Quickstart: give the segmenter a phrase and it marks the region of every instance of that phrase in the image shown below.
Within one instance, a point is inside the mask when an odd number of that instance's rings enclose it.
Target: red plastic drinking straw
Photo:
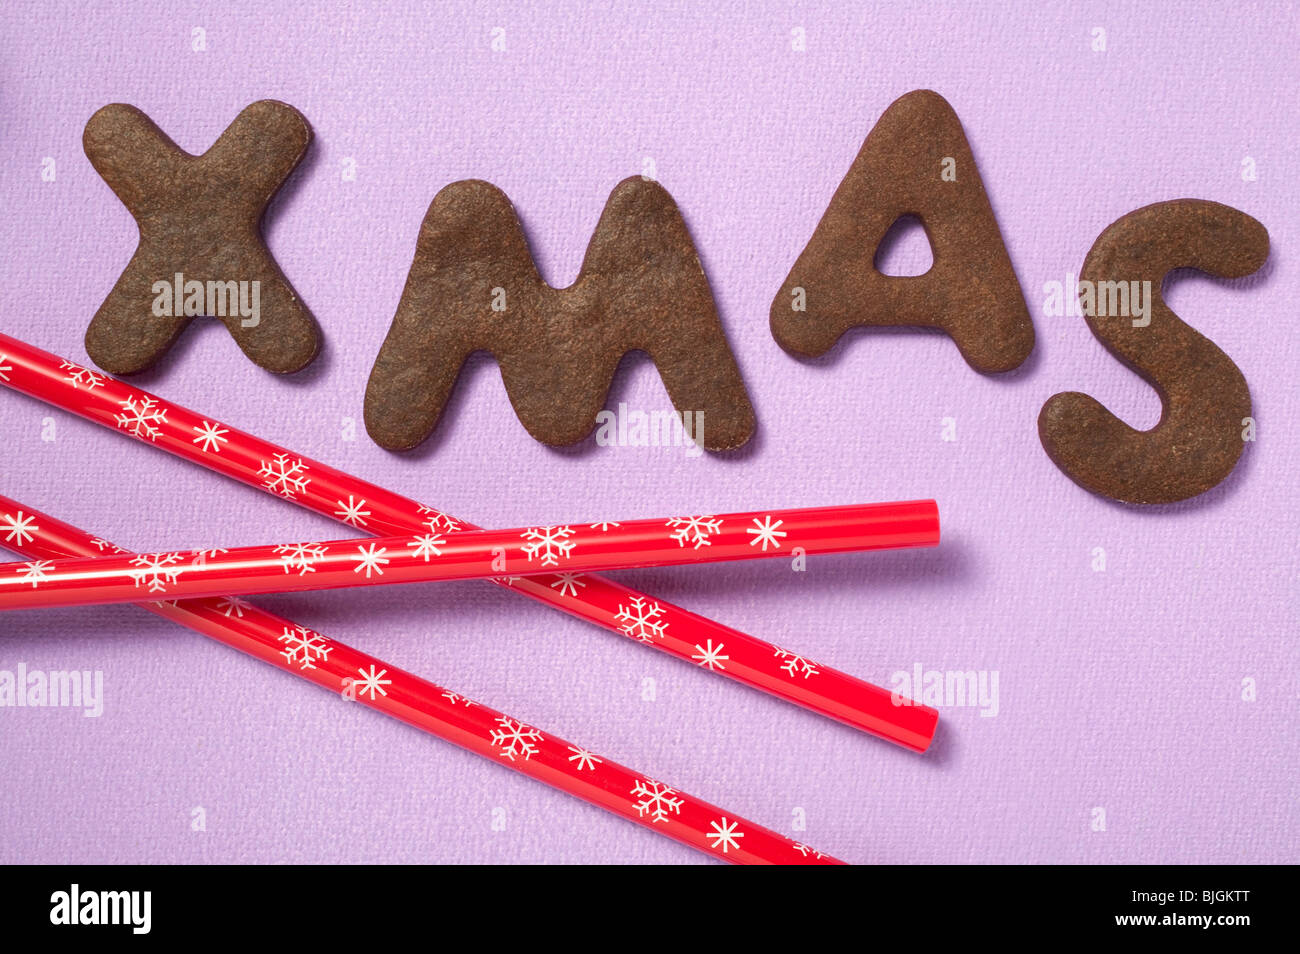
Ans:
[[[269,492],[376,536],[479,529],[458,519],[176,405],[120,381],[60,358],[0,333],[0,383],[244,483]],[[939,713],[928,705],[896,705],[891,692],[681,608],[598,576],[557,573],[554,577],[531,576],[501,584],[617,633],[627,635],[628,614],[650,615],[662,634],[648,645],[907,748],[924,752],[933,737]],[[706,525],[712,516],[683,516],[684,546],[695,546],[695,529]]]
[[[798,547],[808,554],[935,545],[939,534],[937,509],[933,501],[904,502],[721,515],[712,519],[711,531],[692,547],[685,547],[669,518],[583,526],[556,526],[463,532],[447,536],[430,532],[360,542],[356,539],[96,557],[80,559],[0,564],[0,610],[138,601],[141,597],[176,599],[488,577],[535,572],[543,566],[570,572],[773,557]],[[660,635],[654,617],[628,612],[625,632],[643,642],[652,642]]]
[[[591,752],[322,635],[235,598],[139,603],[140,607],[378,711],[720,859],[739,864],[843,864],[836,859]],[[38,561],[127,552],[37,510],[0,496],[0,516],[12,517],[7,526],[20,528],[0,537],[5,547]]]

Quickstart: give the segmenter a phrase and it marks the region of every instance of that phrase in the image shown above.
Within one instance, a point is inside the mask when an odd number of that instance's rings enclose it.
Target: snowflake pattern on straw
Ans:
[[[129,562],[136,568],[128,571],[136,587],[147,584],[147,590],[152,593],[165,592],[167,587],[176,582],[184,567],[174,566],[183,560],[181,553],[176,552],[166,553],[143,554],[134,558]]]
[[[216,424],[203,420],[201,425],[192,428],[198,436],[192,438],[192,443],[202,445],[200,449],[206,452],[219,454],[223,443],[228,443],[228,438],[222,436],[228,433],[227,429]]]
[[[584,588],[588,585],[582,578],[582,574],[576,573],[562,573],[549,585],[553,588],[559,588],[561,596],[578,596],[578,588]]]
[[[5,362],[8,360],[5,354],[0,353],[0,381],[4,381],[8,382],[10,379],[7,373],[12,371],[13,367]]]
[[[119,403],[123,411],[114,418],[119,428],[127,431],[131,436],[142,440],[146,439],[152,442],[161,434],[160,424],[166,423],[166,409],[152,397],[143,396],[138,400],[133,396],[129,396]]]
[[[462,523],[456,519],[442,512],[420,504],[418,509],[430,531],[435,532],[452,533],[460,531],[463,527]]]
[[[386,668],[376,672],[376,668],[372,663],[367,674],[365,669],[358,668],[358,672],[361,678],[352,680],[352,686],[356,688],[356,693],[359,697],[369,692],[371,700],[374,701],[376,692],[386,697],[388,693],[381,687],[392,684],[392,680],[382,678],[387,672]]]
[[[304,476],[308,469],[301,459],[291,459],[290,454],[278,453],[269,461],[261,461],[258,474],[267,490],[289,499],[305,491],[311,479]]]
[[[243,618],[245,608],[250,608],[250,604],[241,598],[237,597],[222,597],[215,607],[229,619],[232,615],[238,618]]]
[[[603,532],[607,532],[610,527],[618,527],[622,525],[617,522],[602,522],[600,523],[593,523],[588,525],[592,529],[597,529]]]
[[[570,526],[547,526],[527,529],[520,536],[526,541],[521,548],[530,563],[535,556],[540,556],[540,566],[556,566],[560,559],[569,559],[576,542],[568,539],[574,532]]]
[[[448,699],[452,705],[462,704],[466,707],[470,707],[476,705],[472,700],[460,694],[450,690],[443,690],[442,696]]]
[[[638,779],[630,794],[638,799],[635,803],[639,816],[644,817],[649,813],[653,824],[669,820],[668,813],[679,814],[684,800],[676,797],[677,791],[652,779]]]
[[[115,544],[97,537],[90,541],[101,553],[106,552],[110,552],[116,554],[124,554],[129,552],[128,550]]]
[[[781,542],[777,539],[786,537],[787,533],[778,529],[785,521],[777,520],[774,524],[770,515],[765,515],[761,523],[758,517],[752,518],[754,527],[746,528],[746,533],[754,535],[754,539],[750,540],[749,544],[753,546],[761,542],[763,552],[767,552],[769,544],[775,549],[781,549]]]
[[[5,533],[5,541],[11,543],[15,542],[20,546],[27,542],[32,542],[35,534],[40,528],[34,522],[34,517],[25,514],[21,509],[14,514],[5,514],[0,517],[0,533]]]
[[[774,646],[775,651],[774,655],[784,660],[780,667],[792,678],[801,675],[806,679],[811,676],[819,674],[818,664],[811,661],[797,654]]]
[[[794,843],[794,850],[806,858],[810,853],[818,859],[822,859],[826,856],[820,851],[807,845],[800,843]]]
[[[723,655],[724,643],[714,647],[711,639],[707,639],[705,646],[696,645],[694,649],[699,650],[698,654],[693,654],[691,658],[697,661],[700,666],[715,670],[726,670],[722,662],[731,658],[727,655]]]
[[[633,597],[630,606],[620,604],[615,619],[620,621],[623,632],[628,636],[647,643],[664,636],[668,622],[661,618],[664,612],[660,605],[643,597]]]
[[[584,748],[569,745],[568,749],[575,754],[568,757],[569,762],[576,762],[575,771],[580,772],[585,768],[595,771],[595,764],[602,764],[603,760]]]
[[[67,380],[76,390],[83,386],[88,390],[103,386],[104,378],[101,374],[66,360],[62,360],[60,368],[66,372],[65,376]]]
[[[340,509],[334,511],[334,515],[342,520],[345,524],[358,528],[364,528],[367,524],[366,517],[370,517],[372,512],[360,509],[367,503],[364,499],[357,501],[353,495],[349,495],[348,502],[344,503],[341,499],[336,502]]]
[[[745,833],[737,831],[738,823],[733,821],[728,825],[728,820],[725,816],[717,821],[710,822],[713,832],[706,833],[706,837],[713,840],[712,848],[716,850],[720,847],[724,855],[728,853],[728,848],[739,849],[738,839],[743,838]]]
[[[491,742],[501,748],[501,756],[514,761],[517,755],[522,755],[526,761],[539,750],[536,744],[544,740],[542,734],[535,729],[506,716],[500,716],[495,719],[500,728],[491,731]]]
[[[675,528],[670,536],[678,542],[680,547],[684,547],[688,542],[692,544],[694,549],[710,545],[709,537],[720,532],[722,520],[711,515],[674,517],[665,522],[667,526]]]
[[[37,588],[39,583],[48,579],[47,571],[52,565],[52,561],[46,560],[39,560],[25,563],[23,567],[18,570],[18,578],[24,582],[30,582],[33,588]]]
[[[228,550],[223,548],[213,548],[211,549],[196,549],[191,551],[191,566],[206,566],[208,560],[217,557],[218,555],[228,553]]]
[[[277,553],[286,574],[295,568],[301,576],[315,571],[313,564],[324,558],[327,554],[327,549],[320,544],[303,542],[299,543],[277,545],[272,552]]]
[[[301,626],[295,626],[291,628],[286,626],[278,640],[286,645],[281,653],[290,665],[297,664],[301,670],[316,669],[315,660],[326,660],[333,647],[320,634]]]
[[[446,544],[446,540],[438,534],[430,533],[414,538],[409,544],[412,548],[412,556],[418,558],[422,557],[427,564],[432,556],[437,556],[441,554],[440,547]]]
[[[354,568],[354,573],[360,573],[364,570],[366,578],[370,579],[373,572],[378,575],[383,576],[383,565],[387,565],[390,561],[386,558],[387,548],[377,548],[377,544],[370,544],[368,548],[364,546],[357,547],[357,553],[360,559]]]

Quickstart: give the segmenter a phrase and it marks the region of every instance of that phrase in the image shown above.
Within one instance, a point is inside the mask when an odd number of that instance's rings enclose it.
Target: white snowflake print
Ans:
[[[372,664],[369,668],[369,674],[364,669],[358,668],[358,672],[361,678],[352,680],[352,685],[357,688],[357,696],[359,697],[369,692],[371,700],[374,701],[376,692],[383,696],[387,696],[387,692],[381,687],[392,684],[392,680],[382,678],[387,672],[386,668],[376,672],[376,667]]]
[[[580,772],[585,768],[594,771],[594,765],[603,763],[603,760],[584,748],[569,745],[569,750],[575,754],[569,756],[568,761],[577,763],[574,770]]]
[[[737,840],[744,837],[744,833],[737,831],[738,823],[733,821],[728,826],[728,819],[724,816],[718,821],[709,822],[714,831],[706,834],[707,837],[713,840],[712,848],[716,850],[720,847],[725,856],[730,848],[740,849]]]
[[[761,541],[763,553],[768,551],[769,542],[774,549],[780,549],[781,544],[777,537],[786,538],[787,532],[777,529],[783,524],[784,520],[777,520],[774,524],[770,515],[763,517],[762,523],[756,516],[752,521],[755,527],[746,528],[746,533],[754,535],[754,539],[749,542],[752,547]]]
[[[191,566],[206,566],[208,560],[217,557],[218,555],[228,553],[228,550],[223,548],[214,548],[212,549],[197,549],[191,551]]]
[[[83,386],[90,390],[104,385],[104,377],[98,373],[63,359],[60,368],[66,372],[65,378],[77,389]]]
[[[289,664],[298,664],[301,670],[316,669],[315,660],[326,660],[332,648],[321,634],[301,626],[295,626],[291,628],[286,626],[278,640],[287,646],[281,652]]]
[[[384,557],[388,551],[385,547],[376,550],[377,544],[370,544],[368,549],[364,546],[358,546],[357,551],[360,560],[354,568],[354,573],[359,573],[364,570],[367,579],[371,578],[372,572],[382,576],[383,572],[382,566],[391,562]]]
[[[543,735],[535,729],[508,717],[500,716],[495,719],[502,728],[491,731],[491,742],[502,748],[501,755],[514,761],[517,754],[527,760],[538,751],[537,742],[543,741]]]
[[[229,619],[232,615],[238,618],[242,618],[244,614],[244,610],[250,607],[249,603],[242,599],[237,597],[223,597],[217,605],[217,609],[221,611]]]
[[[291,498],[304,492],[311,480],[304,476],[307,468],[301,459],[291,459],[287,453],[274,454],[272,461],[261,461],[258,474],[267,490],[287,498]]]
[[[37,588],[39,583],[49,578],[47,573],[53,562],[45,559],[26,563],[18,572],[19,579],[25,582],[30,582],[33,588]]]
[[[622,630],[626,635],[644,642],[650,642],[655,638],[663,638],[668,622],[660,618],[664,611],[657,602],[652,602],[644,597],[634,597],[629,607],[620,604],[616,619],[620,621]]]
[[[286,574],[295,568],[301,576],[315,571],[313,564],[324,558],[327,554],[327,549],[318,543],[300,543],[277,545],[272,551],[278,554]]]
[[[134,396],[129,396],[121,402],[122,412],[115,419],[118,427],[125,430],[133,437],[153,441],[162,433],[158,425],[166,423],[166,409],[152,397],[144,396],[138,402]]]
[[[635,804],[640,817],[645,817],[648,811],[652,818],[652,824],[668,820],[668,813],[680,814],[680,808],[685,801],[675,797],[678,793],[673,789],[651,779],[643,779],[636,782],[630,794],[639,799]]]
[[[14,370],[12,366],[5,363],[8,360],[6,354],[0,354],[0,381],[9,381],[10,379],[7,372]]]
[[[203,420],[201,425],[192,428],[198,436],[192,439],[192,443],[201,444],[201,451],[220,454],[221,444],[228,443],[228,438],[222,436],[228,433],[227,429],[216,424]]]
[[[556,579],[550,584],[552,588],[559,588],[561,596],[578,596],[578,588],[585,588],[588,584],[582,580],[582,574],[576,573],[565,573],[557,575]]]
[[[430,533],[417,537],[409,542],[412,547],[412,556],[418,558],[422,557],[427,564],[432,556],[437,556],[441,554],[440,547],[446,544],[446,540],[438,534]]]
[[[181,562],[182,556],[179,552],[167,553],[143,554],[134,558],[129,562],[136,568],[128,571],[136,587],[147,583],[147,591],[153,593],[164,592],[168,586],[175,583],[184,568],[173,565]]]
[[[468,698],[460,694],[450,690],[446,690],[441,693],[443,697],[448,699],[453,706],[459,703],[466,707],[470,707],[476,704]]]
[[[110,542],[97,537],[91,539],[91,544],[95,546],[101,553],[106,551],[117,554],[124,554],[128,552],[126,549]]]
[[[5,542],[15,542],[20,546],[27,542],[32,542],[34,535],[40,528],[34,522],[34,518],[20,510],[13,514],[6,514],[0,517],[0,532],[6,533]]]
[[[806,680],[810,676],[819,674],[818,665],[802,656],[775,646],[775,651],[774,655],[784,660],[780,668],[784,670],[792,679],[801,674]]]
[[[622,525],[617,522],[602,522],[600,523],[593,523],[588,525],[592,529],[597,529],[603,532],[607,532],[610,527],[618,527]]]
[[[372,512],[360,509],[366,505],[366,500],[355,501],[354,495],[350,495],[346,504],[341,500],[336,501],[340,509],[335,511],[334,515],[339,518],[346,524],[358,528],[364,528],[367,524],[366,517],[370,516]]]
[[[522,548],[530,563],[535,556],[540,556],[541,566],[555,566],[561,558],[568,559],[576,542],[566,539],[575,532],[568,526],[556,527],[548,526],[528,529],[520,536],[527,541]]]
[[[711,639],[707,639],[705,646],[696,645],[695,647],[700,653],[692,655],[692,659],[696,660],[701,667],[706,667],[712,670],[726,670],[722,661],[729,660],[730,656],[721,654],[725,646],[720,643],[715,649]]]
[[[678,541],[680,547],[684,547],[688,542],[692,544],[694,549],[710,545],[709,537],[720,532],[721,520],[711,515],[696,515],[670,518],[665,525],[676,528],[670,537]]]
[[[826,856],[821,852],[807,845],[800,843],[795,843],[794,849],[806,858],[810,854],[819,859],[822,859]]]
[[[463,527],[462,523],[456,519],[440,511],[421,505],[418,510],[431,532],[437,532],[452,533],[460,531]]]

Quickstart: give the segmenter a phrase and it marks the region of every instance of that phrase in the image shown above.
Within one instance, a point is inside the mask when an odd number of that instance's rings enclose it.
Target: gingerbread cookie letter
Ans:
[[[140,109],[119,103],[103,107],[90,118],[83,135],[84,150],[93,165],[139,223],[140,241],[132,259],[92,321],[85,337],[88,354],[101,367],[115,374],[131,374],[152,367],[196,315],[221,319],[247,357],[264,369],[282,374],[300,370],[312,361],[320,349],[320,329],[270,255],[261,232],[261,219],[268,203],[304,155],[311,138],[310,128],[301,113],[284,103],[264,99],[245,108],[208,151],[197,157],[180,150]]]
[[[1019,366],[1033,349],[1034,333],[1029,313],[960,121],[947,101],[931,90],[907,92],[887,109],[869,135],[770,309],[770,328],[780,346],[804,357],[822,355],[852,326],[925,326],[945,330],[970,366],[983,373],[1003,372]],[[920,219],[933,249],[933,266],[922,276],[893,277],[881,273],[874,264],[879,244],[896,221],[909,215]]]
[[[1213,488],[1231,472],[1243,450],[1242,431],[1251,412],[1250,394],[1241,370],[1215,344],[1188,326],[1162,301],[1161,284],[1168,271],[1190,266],[1220,277],[1238,278],[1257,271],[1268,257],[1269,234],[1258,221],[1235,209],[1209,201],[1185,199],[1149,205],[1123,216],[1101,233],[1086,257],[1079,282],[1081,306],[1091,331],[1113,355],[1153,385],[1162,399],[1163,411],[1159,423],[1149,431],[1138,431],[1121,421],[1090,396],[1075,392],[1056,394],[1045,403],[1038,420],[1040,439],[1049,456],[1071,479],[1094,493],[1130,503],[1159,504],[1183,500]]]

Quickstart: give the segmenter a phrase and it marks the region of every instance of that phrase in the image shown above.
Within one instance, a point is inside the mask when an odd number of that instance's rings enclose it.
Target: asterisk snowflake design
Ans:
[[[73,384],[74,390],[83,386],[89,391],[104,385],[104,377],[98,373],[63,359],[60,368],[66,372],[65,378]]]
[[[437,556],[441,554],[440,546],[447,544],[445,538],[435,533],[430,533],[415,538],[409,542],[413,548],[412,557],[422,557],[427,564],[432,556]]]
[[[621,628],[626,635],[644,642],[650,642],[655,638],[663,638],[668,622],[660,618],[664,611],[657,602],[652,602],[644,597],[636,597],[631,600],[631,606],[620,605],[615,618],[621,622]]]
[[[618,527],[622,525],[617,522],[602,522],[600,523],[593,523],[588,525],[592,529],[597,529],[603,532],[607,532],[610,527]]]
[[[692,659],[696,660],[701,667],[706,667],[712,670],[726,670],[722,661],[729,660],[730,656],[721,654],[725,646],[721,644],[714,648],[711,639],[707,639],[705,646],[696,645],[695,647],[700,653],[692,655]]]
[[[689,541],[695,550],[710,544],[709,537],[720,532],[721,520],[711,515],[674,517],[665,522],[667,526],[676,528],[670,536],[683,548]]]
[[[806,679],[811,676],[819,674],[818,664],[811,661],[797,654],[774,646],[775,650],[774,655],[784,660],[780,668],[784,670],[792,679],[801,674]]]
[[[237,597],[223,597],[217,605],[217,609],[221,611],[229,619],[232,615],[238,618],[242,618],[244,614],[244,610],[250,607],[249,603],[242,599]]]
[[[310,572],[315,572],[313,564],[324,558],[327,554],[327,549],[319,544],[305,542],[277,545],[273,552],[277,553],[286,574],[296,568],[300,576]]]
[[[346,524],[358,528],[364,528],[367,524],[366,517],[370,516],[371,512],[360,509],[366,505],[366,500],[356,501],[354,495],[350,495],[346,504],[341,500],[336,501],[340,509],[335,511],[334,515],[339,518]]]
[[[332,648],[321,634],[301,626],[285,626],[279,640],[287,646],[281,652],[289,664],[298,664],[301,670],[316,669],[315,660],[326,660]]]
[[[461,704],[467,707],[474,706],[476,703],[464,696],[451,690],[446,690],[442,692],[442,696],[448,699],[452,705]]]
[[[559,588],[561,596],[578,596],[578,588],[584,588],[588,585],[582,578],[582,574],[576,573],[565,573],[557,575],[556,579],[550,584],[552,588]]]
[[[387,552],[387,548],[376,549],[377,544],[370,544],[368,548],[364,546],[358,546],[357,551],[360,560],[354,568],[354,573],[359,573],[364,570],[367,579],[371,578],[372,572],[382,576],[383,572],[382,566],[390,562],[385,556]]]
[[[212,549],[196,549],[191,551],[191,566],[205,566],[208,560],[212,559],[221,554],[227,553],[229,550],[222,548],[214,548]]]
[[[118,554],[123,554],[129,552],[126,549],[108,541],[96,537],[91,539],[91,544],[95,546],[101,553],[106,551]]]
[[[580,772],[585,768],[595,771],[593,765],[603,763],[603,760],[584,748],[569,745],[569,750],[575,754],[569,756],[568,761],[577,763],[574,770]]]
[[[527,541],[522,548],[529,561],[540,555],[541,566],[556,566],[561,558],[568,559],[576,542],[566,539],[575,532],[568,526],[555,527],[548,526],[528,529],[520,536]]]
[[[706,833],[706,837],[712,839],[714,843],[711,847],[715,850],[721,847],[723,854],[727,854],[729,848],[739,849],[739,844],[737,840],[744,837],[744,833],[737,831],[738,823],[733,821],[728,825],[728,819],[724,816],[718,821],[709,822],[714,832]]]
[[[501,755],[514,761],[517,754],[527,760],[538,751],[537,742],[543,741],[543,735],[535,729],[506,716],[500,716],[495,719],[501,728],[491,732],[491,742],[502,748]]]
[[[34,518],[20,510],[13,514],[6,514],[0,517],[0,532],[6,533],[5,542],[16,542],[20,546],[25,542],[31,542],[34,538],[34,533],[39,532],[40,527],[34,524]]]
[[[452,533],[460,530],[464,527],[460,521],[438,510],[421,505],[418,510],[423,517],[431,532],[437,532]]]
[[[826,856],[820,851],[807,845],[800,843],[795,843],[794,848],[797,851],[805,858],[810,854],[821,860]]]
[[[639,816],[645,817],[648,811],[652,817],[652,824],[668,820],[668,813],[680,814],[683,799],[673,797],[678,794],[674,789],[651,779],[640,779],[635,784],[630,794],[639,800],[635,803]]]
[[[786,537],[787,533],[778,529],[785,521],[777,520],[774,524],[770,515],[766,515],[761,522],[757,517],[752,519],[754,527],[746,528],[746,533],[754,535],[754,539],[749,541],[751,546],[762,542],[762,551],[767,553],[769,542],[774,549],[780,549],[781,544],[777,537]]]
[[[304,476],[307,468],[301,459],[291,459],[289,454],[281,453],[274,455],[271,461],[261,461],[258,474],[267,490],[287,498],[291,498],[305,491],[311,479]]]
[[[387,692],[382,687],[386,685],[391,685],[392,680],[382,678],[387,672],[386,668],[376,672],[376,668],[372,663],[367,674],[365,669],[358,668],[358,672],[361,678],[352,680],[352,685],[357,688],[357,697],[369,692],[372,702],[376,692],[383,696],[387,696]]]
[[[192,439],[192,443],[201,444],[201,450],[206,452],[219,454],[221,450],[221,444],[229,442],[227,437],[222,436],[228,433],[228,429],[203,419],[202,425],[191,428],[199,435]]]
[[[157,425],[166,423],[166,409],[152,397],[144,396],[138,400],[133,396],[129,396],[119,404],[123,410],[115,418],[117,426],[136,438],[154,441],[161,431]]]
[[[18,572],[20,579],[25,582],[30,582],[34,590],[41,581],[48,579],[47,571],[52,565],[52,561],[46,560],[40,560],[26,563]]]
[[[3,354],[0,354],[0,380],[6,381],[10,380],[7,373],[13,370],[12,366],[5,363],[7,356]]]
[[[152,593],[164,592],[168,585],[174,584],[184,568],[173,565],[182,561],[182,555],[177,552],[167,553],[143,554],[134,558],[129,562],[137,568],[128,571],[136,587],[147,583],[147,590]]]

